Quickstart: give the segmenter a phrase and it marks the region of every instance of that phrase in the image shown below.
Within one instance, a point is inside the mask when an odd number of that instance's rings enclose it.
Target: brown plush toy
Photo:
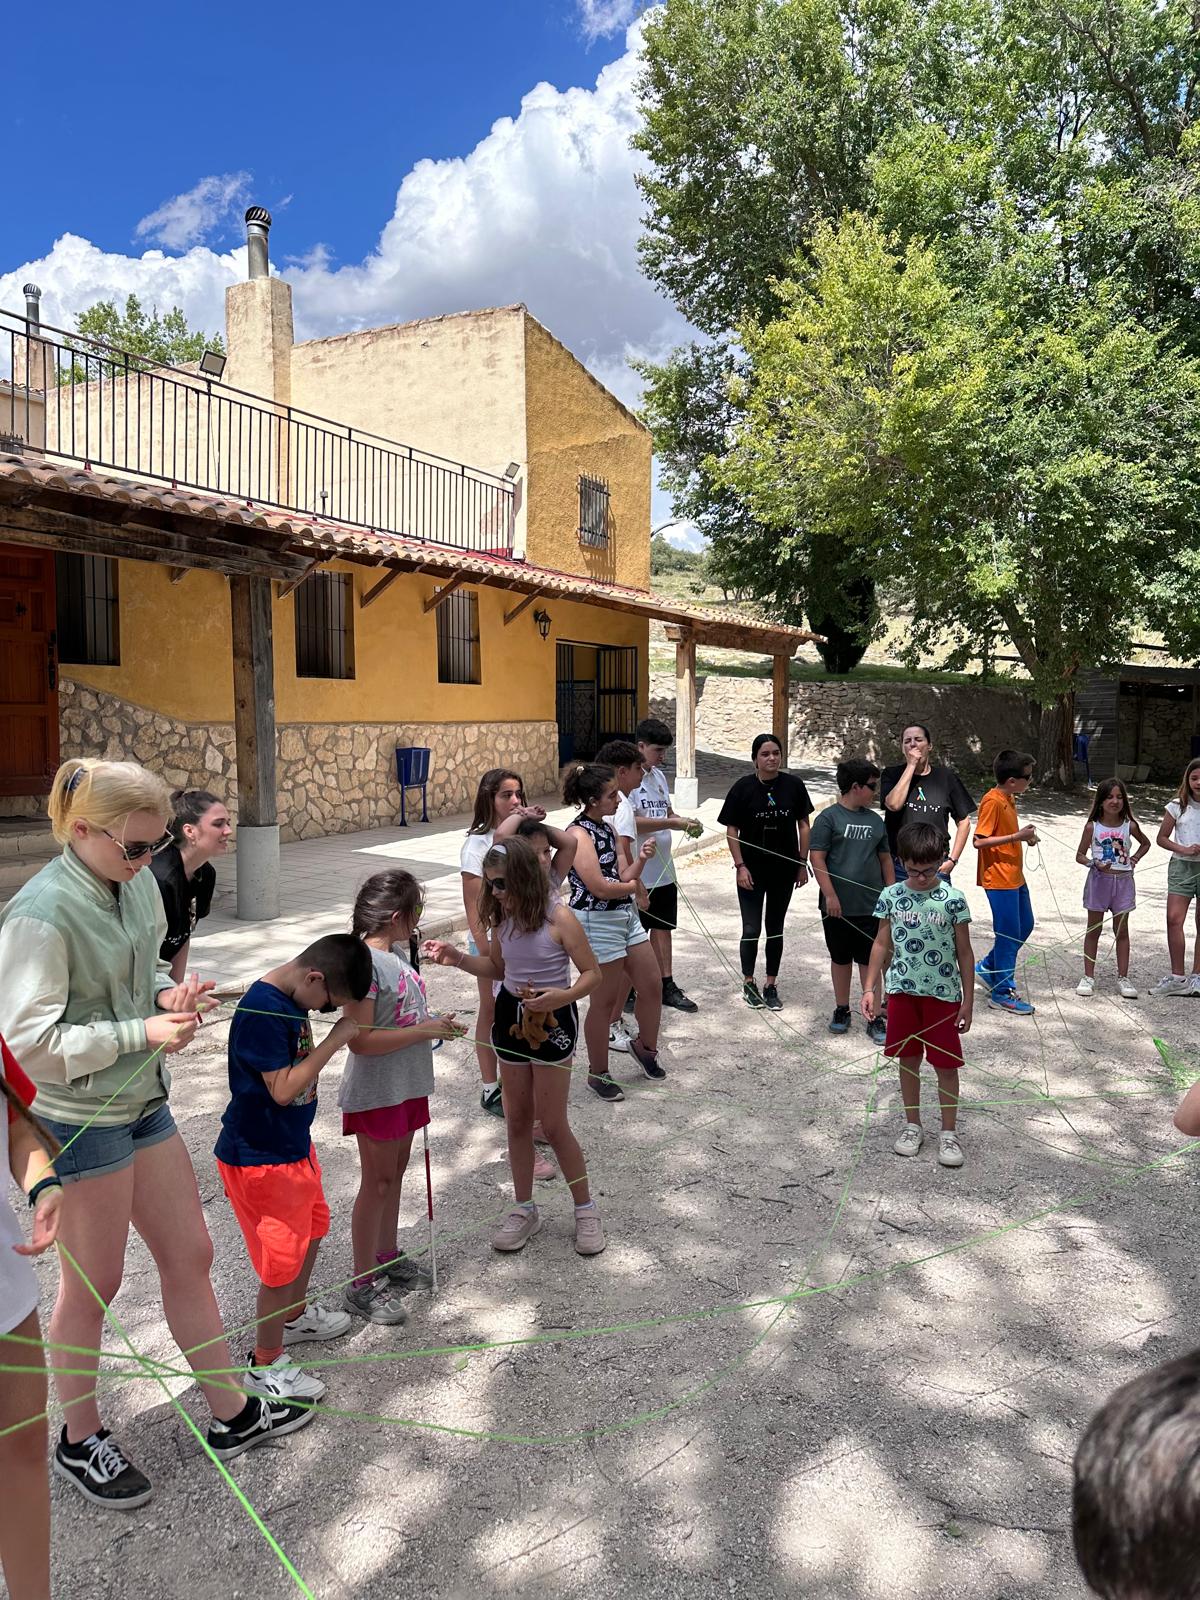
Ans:
[[[548,1036],[548,1023],[551,1013],[547,1011],[536,1011],[523,1004],[517,1022],[510,1026],[510,1035],[521,1040],[529,1046],[531,1050],[537,1050],[545,1041]]]

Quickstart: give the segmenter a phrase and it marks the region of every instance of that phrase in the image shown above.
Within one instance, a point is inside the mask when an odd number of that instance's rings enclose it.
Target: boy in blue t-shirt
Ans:
[[[964,1158],[956,1133],[960,1069],[963,1059],[960,1036],[971,1027],[973,1000],[973,956],[968,929],[970,911],[963,892],[938,877],[948,843],[944,830],[928,823],[912,822],[901,827],[896,847],[908,878],[882,890],[875,908],[879,923],[862,1000],[863,1015],[870,1023],[876,1010],[874,985],[885,971],[888,999],[885,1056],[899,1060],[901,1094],[907,1121],[893,1148],[899,1156],[916,1157],[922,1146],[919,1069],[923,1055],[936,1072],[941,1113],[938,1162],[945,1167],[962,1167]]]
[[[369,949],[359,938],[346,934],[327,936],[250,986],[237,1007],[228,1038],[229,1101],[215,1148],[218,1168],[259,1279],[255,1344],[242,1385],[252,1393],[305,1401],[320,1400],[326,1385],[284,1360],[284,1345],[337,1337],[350,1330],[351,1316],[305,1302],[320,1239],[328,1232],[330,1217],[310,1130],[316,1113],[318,1073],[358,1032],[361,1019],[342,1016],[319,1046],[314,1046],[309,1021],[310,1010],[330,1011],[365,999],[374,973]]]

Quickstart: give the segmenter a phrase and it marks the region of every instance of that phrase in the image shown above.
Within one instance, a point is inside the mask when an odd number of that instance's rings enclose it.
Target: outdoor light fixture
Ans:
[[[509,462],[504,471],[504,477],[510,480],[515,480],[520,471],[520,464],[516,462]]]
[[[221,379],[226,365],[226,356],[219,352],[211,350],[205,350],[200,359],[199,366],[201,373],[210,378]]]
[[[536,609],[533,614],[533,619],[543,640],[548,638],[552,620],[549,614],[543,609]]]

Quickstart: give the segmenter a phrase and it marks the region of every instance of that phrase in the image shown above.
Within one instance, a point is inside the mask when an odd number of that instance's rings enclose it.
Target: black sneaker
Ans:
[[[682,991],[672,978],[667,978],[663,980],[662,995],[662,1004],[666,1007],[671,1007],[685,1013],[694,1013],[698,1011],[698,1005]]]
[[[53,1463],[54,1471],[73,1485],[87,1499],[95,1504],[118,1510],[133,1510],[147,1503],[152,1495],[152,1486],[144,1474],[126,1458],[105,1427],[77,1444],[68,1443],[65,1426],[54,1452]]]
[[[497,1082],[493,1084],[481,1084],[480,1105],[482,1110],[499,1118],[504,1118],[501,1083]]]
[[[230,1424],[215,1419],[208,1430],[207,1443],[219,1461],[229,1461],[268,1439],[296,1431],[312,1421],[315,1414],[310,1404],[299,1404],[252,1395],[242,1416],[249,1420],[236,1419]]]
[[[829,1025],[829,1032],[843,1034],[849,1031],[851,1023],[851,1012],[849,1006],[837,1006],[831,1018]]]
[[[784,1008],[778,993],[777,985],[767,983],[762,990],[762,1000],[767,1009],[774,1011],[780,1011]]]
[[[602,1100],[611,1103],[623,1101],[625,1097],[622,1088],[608,1075],[598,1076],[589,1075],[586,1081],[588,1089]]]
[[[625,1001],[623,1009],[624,1013],[632,1015],[635,1011],[636,997],[636,990],[631,989]]]
[[[630,1052],[638,1062],[647,1078],[657,1081],[664,1079],[667,1075],[666,1069],[662,1067],[658,1059],[657,1052],[651,1052],[636,1039],[630,1042]]]
[[[751,980],[743,980],[743,998],[746,1004],[754,1009],[762,1009],[766,1003],[755,982]]]
[[[886,1044],[887,1027],[885,1018],[880,1014],[866,1025],[866,1032],[871,1041],[878,1045]]]
[[[409,1256],[401,1254],[385,1265],[381,1265],[380,1269],[387,1277],[393,1286],[399,1288],[402,1293],[432,1290],[432,1273]]]

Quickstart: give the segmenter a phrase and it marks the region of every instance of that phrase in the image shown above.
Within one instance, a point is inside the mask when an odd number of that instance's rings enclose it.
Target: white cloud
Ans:
[[[582,31],[589,41],[610,36],[628,27],[643,8],[638,0],[576,0],[577,8]]]
[[[251,173],[241,172],[203,177],[194,187],[167,200],[137,223],[134,232],[136,238],[152,240],[172,250],[184,250],[225,233],[236,216],[237,210],[245,205],[251,182]]]
[[[464,158],[420,161],[403,179],[376,246],[361,262],[339,265],[327,244],[291,237],[282,218],[271,233],[272,255],[294,290],[297,337],[308,338],[423,316],[521,301],[627,405],[637,406],[641,384],[626,364],[631,356],[654,359],[692,334],[688,324],[642,275],[637,256],[641,204],[634,180],[641,158],[629,145],[639,117],[634,95],[641,26],[629,27],[624,54],[601,70],[591,89],[538,84],[524,96],[517,115],[501,119]],[[100,299],[123,298],[130,292],[163,311],[179,304],[194,327],[222,328],[224,287],[245,275],[244,246],[221,253],[194,241],[177,256],[150,249],[139,257],[111,253],[67,232],[44,257],[0,274],[0,306],[21,309],[21,284],[31,279],[43,286],[43,320],[71,329],[75,314]],[[245,173],[204,181],[141,221],[138,234],[190,239],[248,198]],[[596,19],[635,9],[612,0],[582,0]],[[671,516],[669,501],[655,485],[655,526]]]
[[[699,530],[690,524],[681,522],[672,527],[662,530],[662,536],[666,542],[678,549],[694,553],[703,553],[707,547],[707,542]]]

